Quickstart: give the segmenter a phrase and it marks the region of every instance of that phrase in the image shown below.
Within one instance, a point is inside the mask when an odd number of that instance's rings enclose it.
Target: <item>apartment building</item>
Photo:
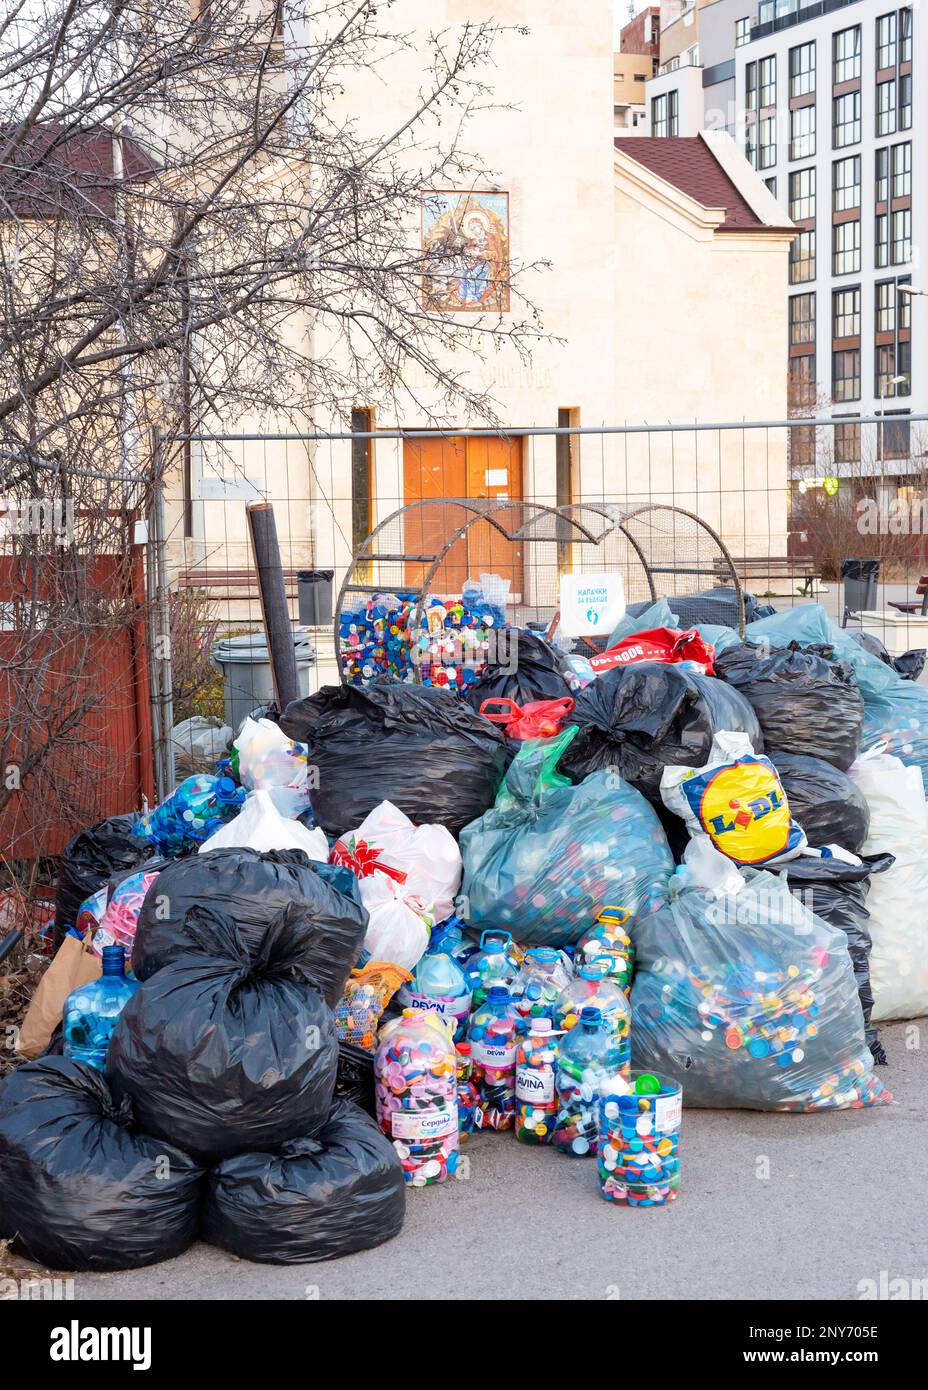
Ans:
[[[696,48],[692,67],[673,66],[680,15],[661,34],[661,67],[648,88],[648,133],[690,136],[701,130],[728,129],[799,231],[790,253],[786,355],[791,409],[845,416],[886,414],[883,434],[851,425],[835,430],[834,441],[805,440],[792,455],[794,477],[820,469],[823,448],[831,452],[836,474],[869,474],[878,464],[904,484],[904,476],[924,467],[922,431],[911,429],[906,416],[928,410],[928,364],[925,354],[928,313],[917,266],[926,222],[926,179],[918,178],[926,117],[913,78],[919,68],[928,70],[928,23],[910,8],[875,0],[718,0],[691,8]]]
[[[646,83],[656,73],[659,63],[660,21],[660,6],[651,6],[634,17],[620,32],[618,50],[614,55],[613,69],[614,133],[616,137],[632,134],[643,134],[647,123]]]

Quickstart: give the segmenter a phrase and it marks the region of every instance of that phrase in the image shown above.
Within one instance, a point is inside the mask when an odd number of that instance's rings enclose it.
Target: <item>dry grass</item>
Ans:
[[[0,1076],[13,1069],[23,1060],[15,1051],[14,1042],[40,977],[50,962],[50,957],[37,954],[24,947],[17,950],[0,965]]]

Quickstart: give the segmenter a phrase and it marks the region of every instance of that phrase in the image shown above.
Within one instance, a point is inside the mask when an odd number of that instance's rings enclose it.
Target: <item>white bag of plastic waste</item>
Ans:
[[[886,744],[878,744],[858,758],[848,772],[867,800],[871,815],[869,835],[862,848],[863,855],[891,852],[896,862],[885,872],[872,877],[866,904],[872,941],[870,973],[874,997],[873,1022],[915,1017],[928,1013],[928,918],[924,912],[928,894],[928,811],[921,770],[885,753]]]
[[[300,822],[281,815],[270,792],[261,790],[249,793],[239,814],[225,825],[200,846],[200,853],[222,848],[246,848],[261,852],[294,849],[303,850],[310,859],[319,862],[327,862],[329,851],[326,836],[320,828],[309,829]]]

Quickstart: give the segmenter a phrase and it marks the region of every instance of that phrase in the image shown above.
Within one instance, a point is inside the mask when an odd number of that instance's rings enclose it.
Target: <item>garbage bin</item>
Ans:
[[[243,720],[254,708],[274,700],[273,678],[265,633],[261,630],[217,640],[211,650],[211,660],[224,676],[225,721],[237,732]],[[299,687],[302,695],[309,694],[309,669],[315,662],[315,651],[307,635],[303,633],[293,633]]]
[[[841,563],[841,576],[844,587],[844,610],[842,626],[846,626],[848,618],[853,613],[874,610],[877,602],[877,587],[880,571],[880,560],[871,558],[844,558]]]
[[[301,625],[309,627],[326,626],[332,624],[333,614],[332,584],[334,575],[333,570],[302,570],[297,573],[299,617]]]

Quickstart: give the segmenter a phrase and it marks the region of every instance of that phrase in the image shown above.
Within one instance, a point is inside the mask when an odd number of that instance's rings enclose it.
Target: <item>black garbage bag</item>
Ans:
[[[484,700],[492,698],[510,698],[520,705],[535,701],[569,697],[571,692],[559,668],[560,656],[544,638],[530,631],[514,628],[501,630],[497,635],[497,654],[473,684],[465,689],[464,700],[477,712]]]
[[[917,681],[924,670],[928,653],[925,649],[912,649],[894,659],[883,642],[873,634],[859,629],[850,629],[849,634],[860,646],[896,671],[902,679]]]
[[[335,1092],[335,1098],[352,1101],[372,1117],[376,1117],[374,1063],[373,1054],[356,1045],[343,1040],[339,1042],[339,1053]]]
[[[767,753],[776,768],[786,794],[792,816],[804,831],[809,845],[815,847],[835,844],[856,854],[860,851],[869,833],[870,813],[866,799],[857,784],[838,768],[820,758],[782,752],[768,747]]]
[[[206,906],[189,911],[185,925],[189,943],[184,954],[149,978],[124,1006],[110,1042],[106,1073],[116,1096],[130,1096],[138,1123],[145,1132],[183,1145],[195,1157],[212,1163],[233,1154],[271,1148],[293,1137],[314,1133],[326,1119],[333,1097],[338,1057],[334,1015],[303,963],[305,953],[299,909],[286,908],[272,920],[256,950],[249,950],[234,922]]]
[[[870,1022],[874,999],[870,978],[869,961],[872,942],[867,923],[870,917],[865,905],[872,874],[887,871],[896,860],[889,853],[862,857],[860,866],[846,863],[834,857],[800,856],[790,862],[786,874],[789,888],[817,916],[845,933],[856,980],[864,1020],[866,1040],[876,1064],[885,1064],[887,1059],[876,1028]]]
[[[14,1249],[47,1268],[70,1271],[112,1271],[151,1264],[180,1255],[197,1236],[203,1169],[179,1149],[137,1131],[131,1123],[131,1104],[115,1101],[101,1072],[65,1057],[49,1056],[27,1062],[8,1074],[0,1089],[0,1237],[14,1237]]]
[[[740,615],[736,590],[731,587],[718,586],[690,594],[667,596],[667,601],[672,611],[678,617],[678,625],[682,630],[700,624],[723,625],[739,630]],[[746,624],[774,614],[776,610],[768,603],[761,601],[743,590],[744,616]],[[652,605],[653,601],[649,600],[627,605],[627,613],[635,618]]]
[[[740,643],[726,648],[716,656],[715,669],[718,677],[739,690],[754,708],[768,747],[777,747],[784,751],[822,758],[843,770],[849,768],[859,752],[864,719],[864,704],[852,666],[804,649],[794,641],[788,647],[771,649],[754,643]]]
[[[277,1153],[253,1152],[225,1160],[210,1174],[202,1221],[203,1239],[240,1257],[263,1263],[292,1264],[333,1259],[381,1244],[399,1233],[405,1216],[405,1185],[402,1167],[392,1144],[372,1120],[350,1101],[337,1101],[326,1123],[314,1138],[299,1138],[281,1146]]]
[[[391,682],[364,687],[325,687],[314,696],[289,704],[280,722],[285,735],[310,745],[309,761],[318,769],[318,787],[311,792],[314,819],[329,835],[340,835],[357,827],[374,807],[386,798],[417,823],[440,823],[455,834],[486,811],[494,800],[508,758],[503,733],[457,697],[439,689]]]
[[[330,1007],[336,1004],[360,952],[369,917],[360,900],[357,877],[347,868],[315,863],[301,850],[263,852],[232,847],[217,849],[169,863],[147,893],[139,915],[131,957],[136,978],[146,980],[185,951],[189,941],[183,928],[189,910],[205,902],[234,921],[247,948],[257,949],[270,922],[290,904],[299,923],[303,965],[320,986]]]
[[[608,671],[585,688],[576,698],[575,708],[564,724],[577,724],[581,729],[558,766],[578,782],[594,771],[612,767],[654,802],[660,801],[660,781],[664,765],[704,766],[709,757],[714,734],[723,730],[747,733],[756,752],[763,752],[763,741],[758,721],[749,703],[735,689],[714,678],[693,673],[679,666],[648,662]]]
[[[68,844],[62,853],[57,877],[56,908],[53,942],[56,950],[69,929],[75,925],[78,912],[85,899],[102,887],[113,874],[135,869],[150,855],[151,845],[131,834],[131,828],[140,818],[134,813],[105,819],[78,833]]]

